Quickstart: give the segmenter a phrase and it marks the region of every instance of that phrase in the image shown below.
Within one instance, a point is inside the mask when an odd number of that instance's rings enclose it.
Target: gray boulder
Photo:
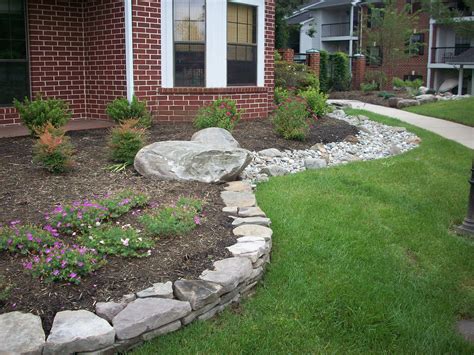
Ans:
[[[403,108],[412,106],[416,106],[420,105],[420,102],[414,99],[402,99],[397,102],[397,106],[396,107],[400,109]]]
[[[280,157],[283,156],[283,153],[277,149],[275,148],[268,148],[270,149],[265,149],[258,152],[259,155],[272,158],[276,157]]]
[[[144,290],[138,292],[137,295],[139,298],[154,297],[164,298],[171,299],[173,298],[173,292],[172,283],[173,282],[169,281],[165,283],[157,283],[153,284],[153,286]]]
[[[311,170],[323,168],[327,167],[327,163],[326,160],[322,159],[311,158],[307,158],[305,159],[304,160],[304,164],[306,169]]]
[[[193,141],[164,141],[154,143],[143,148],[138,152],[135,158],[134,165],[135,169],[143,176],[165,180],[197,181],[209,183],[214,182],[222,182],[235,180],[251,161],[251,155],[249,151],[238,148],[228,148],[212,145],[208,145]]]
[[[177,280],[174,284],[174,290],[177,298],[181,300],[190,302],[191,306],[193,310],[197,310],[210,303],[216,302],[218,300],[221,293],[222,287],[216,284],[200,280]]]
[[[114,317],[121,311],[125,308],[126,304],[127,303],[105,302],[98,302],[96,305],[96,313],[99,317],[103,318],[108,321],[111,322]]]
[[[420,104],[431,103],[431,102],[435,102],[438,100],[436,96],[431,94],[424,94],[416,96],[416,100],[420,102]]]
[[[224,129],[215,127],[211,127],[199,131],[193,134],[191,141],[201,143],[206,145],[210,145],[227,148],[240,148],[240,145],[237,140],[234,139],[230,132]]]
[[[273,164],[261,169],[260,173],[263,173],[268,175],[269,176],[281,176],[289,174],[289,171],[286,169],[278,165],[274,164]]]
[[[45,334],[43,330],[40,317],[29,313],[16,312],[5,313],[0,315],[0,354],[26,354],[31,355],[36,354],[41,355],[45,341]]]

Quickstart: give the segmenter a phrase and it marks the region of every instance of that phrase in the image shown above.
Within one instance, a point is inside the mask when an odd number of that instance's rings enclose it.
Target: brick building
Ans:
[[[19,124],[19,118],[11,103],[14,98],[33,97],[40,95],[64,99],[69,103],[75,119],[107,119],[105,112],[106,105],[115,98],[136,96],[146,101],[156,120],[190,120],[200,106],[220,96],[229,97],[236,100],[239,107],[246,110],[244,118],[265,117],[271,108],[273,98],[274,0],[91,0],[0,0],[0,125]]]

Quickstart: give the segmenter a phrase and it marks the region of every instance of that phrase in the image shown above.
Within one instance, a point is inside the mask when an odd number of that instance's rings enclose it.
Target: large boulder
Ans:
[[[252,158],[250,152],[244,149],[204,144],[194,141],[164,141],[151,144],[143,148],[137,153],[134,163],[135,169],[143,176],[165,180],[197,181],[209,183],[214,182],[222,182],[235,180],[250,162]]]
[[[231,148],[240,148],[240,145],[237,140],[234,139],[230,132],[224,129],[215,127],[211,127],[199,131],[193,134],[191,141],[193,141],[207,145],[212,145],[220,147]]]
[[[414,99],[401,99],[403,100],[399,100],[397,104],[397,108],[401,109],[407,107],[413,106],[417,106],[420,105],[420,102]]]
[[[41,355],[45,341],[45,334],[43,330],[40,317],[32,314],[23,313],[14,311],[0,315],[0,354],[27,354],[32,355],[34,354]]]

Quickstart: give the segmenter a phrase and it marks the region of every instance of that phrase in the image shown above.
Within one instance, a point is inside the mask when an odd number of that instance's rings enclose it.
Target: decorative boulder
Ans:
[[[399,100],[397,104],[397,108],[401,109],[402,108],[413,106],[417,106],[420,105],[420,102],[414,99],[401,99],[403,100]]]
[[[198,181],[207,183],[216,182],[223,182],[236,180],[239,175],[251,161],[251,155],[249,151],[243,149],[204,144],[194,141],[164,141],[151,144],[141,149],[137,154],[135,158],[134,165],[135,169],[143,176],[165,180]]]
[[[416,96],[416,100],[420,102],[420,104],[431,103],[431,102],[435,102],[438,100],[436,96],[431,94],[424,94]]]
[[[228,148],[240,148],[240,145],[236,139],[232,136],[230,132],[222,128],[212,127],[198,131],[192,135],[191,141],[201,143],[207,145],[211,145]]]

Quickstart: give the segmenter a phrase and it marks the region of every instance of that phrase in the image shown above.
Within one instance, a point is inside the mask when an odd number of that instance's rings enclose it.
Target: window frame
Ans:
[[[31,79],[31,69],[30,52],[29,33],[28,8],[28,4],[27,0],[20,0],[23,4],[24,14],[25,43],[25,59],[0,59],[0,66],[3,63],[25,63],[26,69],[27,70],[26,77],[26,86],[27,88],[26,93],[26,97],[30,100],[32,96]],[[4,108],[5,107],[13,107],[13,102],[9,103],[4,103],[0,102],[0,107]],[[24,97],[15,99],[22,101]]]

